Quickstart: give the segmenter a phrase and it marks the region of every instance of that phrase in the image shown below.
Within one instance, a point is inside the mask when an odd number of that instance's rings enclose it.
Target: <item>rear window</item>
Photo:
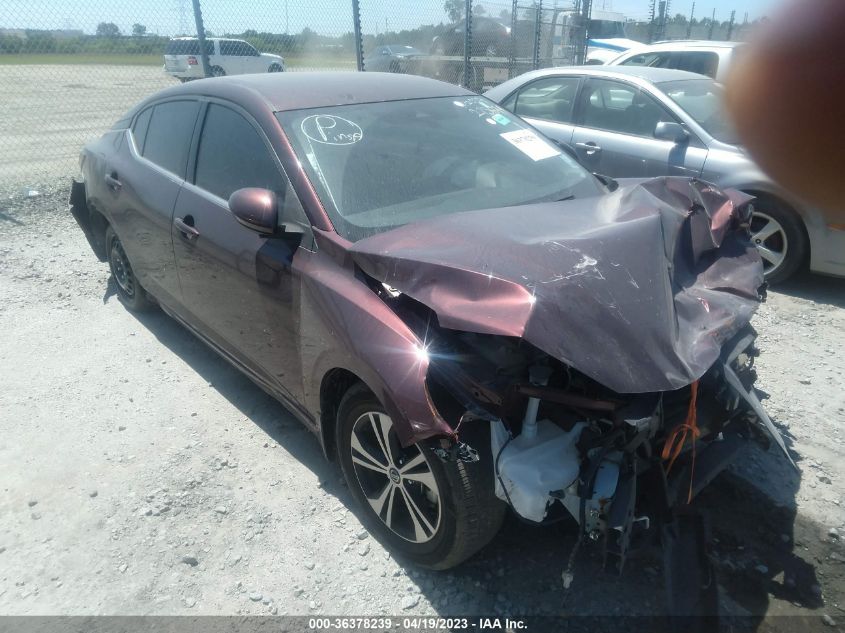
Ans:
[[[199,41],[195,39],[190,39],[186,40],[170,40],[167,45],[165,51],[165,55],[200,55]],[[213,42],[206,41],[206,49],[209,54],[213,54]]]

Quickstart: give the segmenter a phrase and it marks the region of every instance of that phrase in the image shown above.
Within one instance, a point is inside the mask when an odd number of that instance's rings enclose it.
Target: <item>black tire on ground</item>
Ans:
[[[280,64],[276,63],[274,63],[269,67],[268,72],[272,73],[277,72],[283,72],[283,68]]]
[[[222,67],[216,65],[211,67],[211,76],[214,77],[219,77],[226,76],[226,72],[225,71]]]
[[[134,311],[142,311],[150,309],[154,305],[148,298],[146,292],[136,279],[134,273],[120,241],[113,229],[109,226],[106,231],[105,237],[106,251],[110,269],[116,285],[118,298],[127,309]]]
[[[353,463],[353,441],[376,454],[378,450],[376,443],[364,444],[359,429],[380,428],[379,421],[390,422],[382,405],[363,384],[359,383],[349,389],[340,403],[336,428],[336,440],[339,462],[348,485],[360,508],[359,516],[367,529],[387,548],[423,567],[439,570],[454,567],[476,553],[493,539],[503,521],[506,505],[495,496],[489,426],[484,422],[477,423],[460,437],[480,452],[481,460],[475,463],[444,462],[433,454],[434,441],[424,441],[405,449],[400,447],[390,423],[388,452],[396,456],[396,471],[422,455],[426,463],[397,475],[398,479],[358,466]],[[431,521],[426,525],[435,527],[424,542],[414,542],[400,533],[402,525],[409,526],[411,518],[403,513],[412,507],[401,498],[413,494],[421,502],[413,508],[423,507],[429,519],[436,508],[437,521]],[[364,491],[365,483],[376,490],[388,491],[382,515],[391,517],[396,529],[391,529],[375,510]],[[427,477],[433,475],[437,491],[426,497],[418,494],[427,490],[423,485],[411,480],[410,472],[418,472],[421,467]],[[363,453],[355,453],[359,464]],[[432,495],[440,501],[435,504],[431,499]],[[376,417],[369,418],[369,413],[377,413]],[[371,498],[386,495],[375,493]],[[379,483],[383,477],[384,487]]]
[[[759,248],[769,247],[772,251],[782,250],[785,255],[781,264],[773,267],[761,250],[766,270],[766,279],[770,284],[784,281],[796,273],[806,263],[809,252],[809,244],[805,228],[801,216],[779,199],[762,194],[751,194],[757,197],[753,202],[755,213],[751,222],[752,239]],[[759,242],[755,234],[762,236],[761,231],[769,219],[780,226],[782,233],[769,236]]]

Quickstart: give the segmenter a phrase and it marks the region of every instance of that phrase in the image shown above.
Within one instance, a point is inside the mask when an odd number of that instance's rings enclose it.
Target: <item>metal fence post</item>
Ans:
[[[197,33],[198,40],[200,48],[200,55],[203,68],[204,77],[211,77],[211,71],[208,53],[206,45],[205,31],[203,21],[200,4],[200,0],[193,0],[193,7]]]
[[[511,26],[509,50],[508,73],[508,79],[513,78],[516,54],[516,32],[517,22],[518,0],[512,0],[511,19]]]
[[[735,9],[731,13],[730,19],[728,27],[727,34],[725,40],[730,41],[731,39],[735,22]]]
[[[365,70],[363,60],[363,46],[361,28],[360,13],[359,0],[352,0],[355,46],[355,50],[357,70],[360,72]]]
[[[534,41],[532,67],[535,70],[539,68],[540,50],[541,23],[542,9],[542,0],[539,0],[536,5]]]
[[[463,75],[463,80],[461,83],[464,88],[469,88],[470,80],[470,61],[472,37],[472,0],[466,0],[465,5],[465,23],[464,46]]]
[[[716,9],[714,7],[712,14],[711,21],[709,27],[708,36],[707,40],[712,40],[714,31],[716,13]]]
[[[694,18],[695,8],[695,2],[693,2],[688,23],[686,34],[686,39],[691,39]]]

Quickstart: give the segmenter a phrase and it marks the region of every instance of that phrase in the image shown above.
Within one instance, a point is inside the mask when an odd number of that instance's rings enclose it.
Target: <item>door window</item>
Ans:
[[[224,56],[258,56],[257,51],[249,44],[243,41],[229,40],[220,41],[220,54]]]
[[[571,122],[573,107],[579,79],[578,77],[550,77],[533,82],[521,90],[517,96],[512,111],[521,116],[537,118],[566,123]]]
[[[143,150],[145,138],[153,110],[153,108],[151,107],[144,110],[135,118],[135,122],[132,126],[132,132],[137,151],[143,155]]]
[[[656,67],[661,67],[665,68],[669,67],[670,57],[670,53],[652,52],[636,54],[624,61],[619,65],[641,66]]]
[[[719,59],[717,53],[710,51],[678,51],[673,53],[670,68],[687,71],[708,76],[715,78],[718,66]]]
[[[193,131],[199,107],[198,101],[183,100],[160,103],[153,108],[146,135],[142,155],[159,166],[183,178]]]
[[[217,104],[210,104],[204,123],[197,154],[195,185],[225,200],[237,189],[248,187],[264,188],[275,192],[279,200],[279,222],[294,221],[301,224],[309,225],[303,210],[287,178],[281,173],[261,135],[244,117],[231,109]]]
[[[652,137],[657,123],[661,121],[672,122],[676,119],[648,94],[634,86],[609,80],[590,80],[580,96],[580,116],[583,126],[638,136]]]

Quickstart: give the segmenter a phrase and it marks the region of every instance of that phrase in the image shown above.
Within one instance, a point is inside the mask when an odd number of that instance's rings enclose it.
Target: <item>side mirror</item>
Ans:
[[[275,193],[266,189],[258,188],[243,188],[235,191],[229,196],[228,205],[230,210],[239,222],[248,228],[263,234],[271,234],[275,232],[277,223],[278,207],[277,197]]]
[[[653,136],[658,139],[671,141],[677,143],[681,143],[687,141],[689,138],[689,134],[685,128],[680,124],[675,122],[667,122],[661,121],[656,124]]]

